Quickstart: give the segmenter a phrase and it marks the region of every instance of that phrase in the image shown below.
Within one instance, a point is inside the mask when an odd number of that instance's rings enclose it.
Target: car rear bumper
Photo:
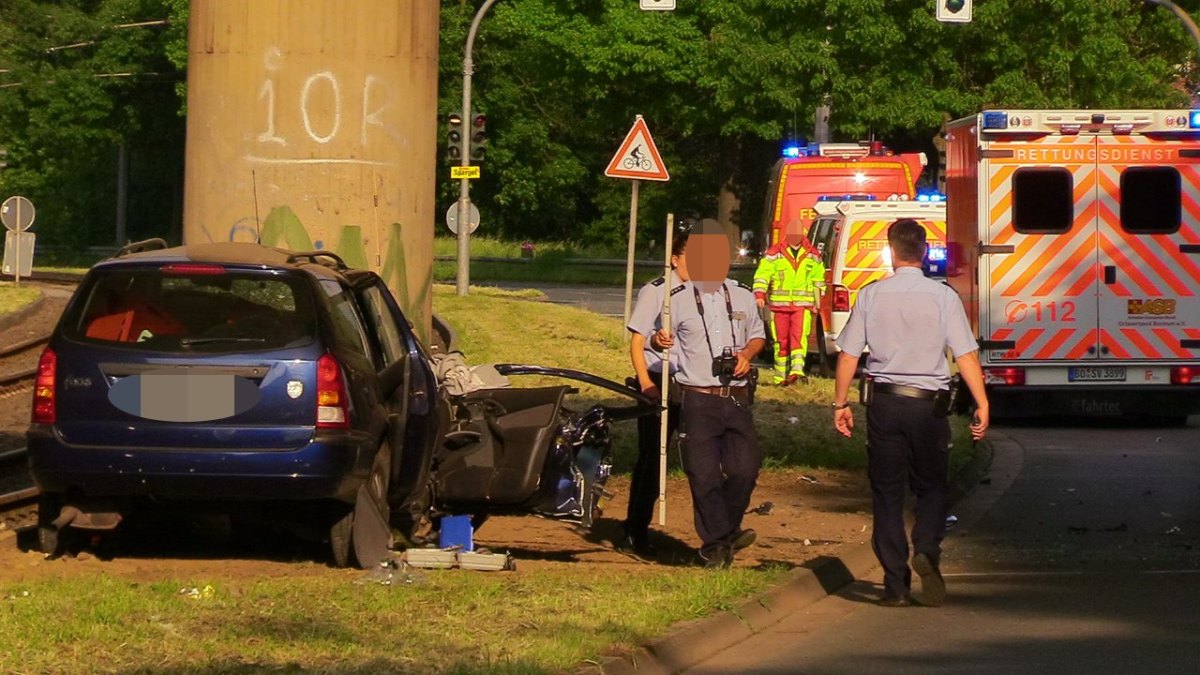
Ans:
[[[1200,386],[1118,386],[1108,385],[1068,386],[998,386],[988,385],[988,392],[993,416],[1026,417],[1054,415],[1069,416],[1112,416],[1141,415],[1167,417],[1185,416],[1200,413]]]
[[[353,503],[358,488],[368,476],[376,446],[365,435],[317,434],[309,443],[296,449],[258,450],[216,448],[176,450],[68,445],[51,428],[34,426],[27,433],[29,466],[36,486],[44,492],[81,494],[96,497],[153,497],[164,499],[232,501],[298,500],[332,499]]]

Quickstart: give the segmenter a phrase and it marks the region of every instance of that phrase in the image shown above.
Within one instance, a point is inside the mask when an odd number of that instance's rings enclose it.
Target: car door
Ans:
[[[382,395],[387,403],[389,422],[389,435],[393,456],[390,492],[394,502],[404,499],[418,486],[423,484],[428,475],[437,423],[435,407],[436,381],[428,364],[428,358],[394,297],[378,276],[370,273],[355,278],[355,294],[378,354],[376,366]]]

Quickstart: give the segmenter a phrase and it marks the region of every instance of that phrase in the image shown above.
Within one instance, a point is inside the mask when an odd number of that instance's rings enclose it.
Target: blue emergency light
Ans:
[[[983,129],[1006,129],[1008,126],[1008,117],[1007,113],[998,111],[983,112]]]
[[[1189,129],[1196,129],[1200,128],[1200,110],[1192,110],[1189,115]]]
[[[919,202],[929,202],[936,203],[945,201],[946,198],[944,194],[933,192],[935,193],[922,193],[917,195],[916,200]]]
[[[923,270],[926,276],[931,277],[945,277],[947,265],[947,249],[944,245],[938,244],[931,244],[927,247],[925,257],[923,261]]]
[[[797,158],[801,156],[802,150],[800,146],[794,145],[787,145],[783,147],[782,156],[788,158]]]

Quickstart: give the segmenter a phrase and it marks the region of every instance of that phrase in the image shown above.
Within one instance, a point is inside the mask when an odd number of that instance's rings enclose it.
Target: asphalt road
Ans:
[[[625,287],[578,284],[557,284],[542,282],[522,282],[488,281],[479,284],[513,290],[534,288],[545,293],[549,302],[574,306],[608,316],[624,317]],[[635,300],[640,285],[636,285],[632,290],[631,304]]]
[[[955,510],[960,522],[946,540],[943,565],[950,597],[942,608],[880,608],[872,603],[880,592],[881,571],[860,582],[687,671],[694,674],[737,673],[1187,673],[1200,671],[1200,478],[1199,419],[1193,416],[1187,428],[1161,429],[1108,426],[1004,428],[996,433],[997,451],[988,481]]]

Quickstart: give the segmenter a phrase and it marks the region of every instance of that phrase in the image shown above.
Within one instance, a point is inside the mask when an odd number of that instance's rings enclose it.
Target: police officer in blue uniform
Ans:
[[[729,242],[718,222],[705,218],[691,231],[681,261],[689,280],[684,290],[671,296],[670,331],[660,330],[651,339],[655,347],[670,347],[670,359],[678,362],[677,380],[681,391],[680,447],[682,462],[691,490],[696,531],[701,540],[700,559],[707,568],[730,567],[735,552],[753,543],[756,533],[741,527],[762,463],[750,408],[754,373],[751,363],[765,344],[764,328],[752,291],[727,277],[731,256]]]
[[[681,266],[682,255],[688,239],[689,229],[684,229],[674,235],[672,246],[671,279],[669,285],[664,275],[640,288],[627,328],[630,332],[630,354],[635,376],[627,379],[626,384],[656,401],[661,397],[663,359],[661,352],[652,348],[648,340],[661,328],[664,293],[670,292],[672,297],[688,287],[686,272]],[[637,419],[638,457],[632,473],[627,513],[616,548],[643,557],[653,557],[656,552],[649,540],[649,527],[659,492],[659,468],[661,415],[646,415]],[[673,390],[667,412],[668,438],[675,432],[679,418],[679,397]],[[677,371],[677,366],[673,361],[669,366],[672,377]]]
[[[913,569],[921,577],[921,604],[939,606],[946,596],[945,584],[939,568],[941,544],[945,531],[949,444],[948,397],[951,378],[945,352],[949,348],[977,407],[971,431],[976,440],[983,438],[989,423],[989,411],[978,354],[978,346],[959,298],[948,285],[924,277],[922,263],[926,249],[926,230],[913,219],[898,219],[887,229],[895,274],[862,288],[837,343],[840,348],[835,380],[834,427],[849,438],[855,424],[847,397],[862,353],[869,348],[862,383],[867,411],[868,468],[873,500],[873,549],[884,570],[884,593],[878,604],[899,608],[915,603],[910,594]],[[903,511],[906,484],[911,486],[917,498],[916,516],[911,535],[914,554],[910,571],[908,538],[904,530]]]

